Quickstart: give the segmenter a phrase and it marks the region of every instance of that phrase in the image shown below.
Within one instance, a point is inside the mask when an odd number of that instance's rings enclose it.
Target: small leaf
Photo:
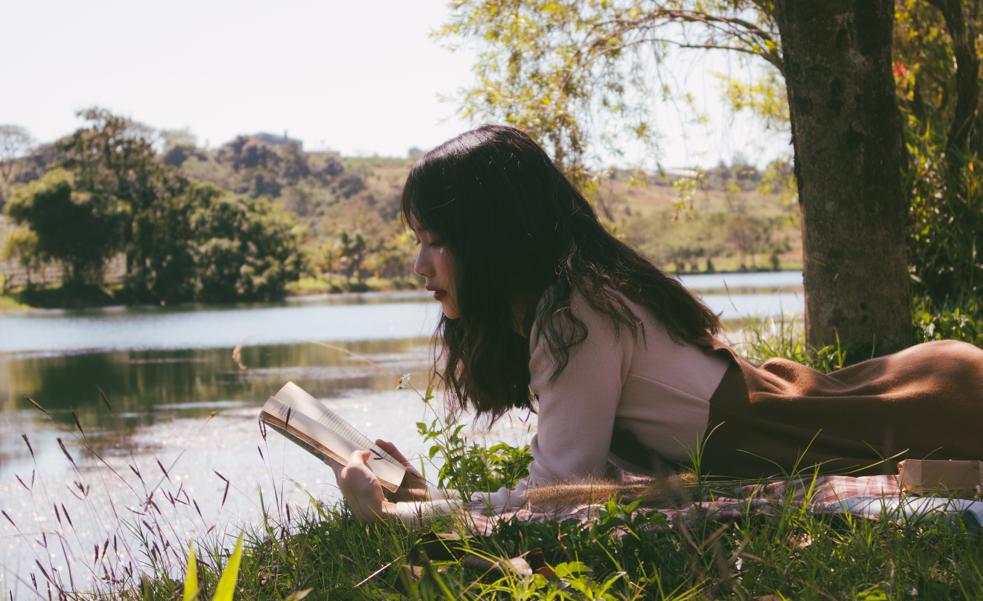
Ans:
[[[293,592],[287,597],[282,601],[299,601],[303,599],[310,594],[313,590],[313,588],[309,588],[302,590]]]
[[[560,563],[553,567],[553,570],[557,577],[561,578],[584,573],[589,573],[591,570],[585,563],[577,561]]]

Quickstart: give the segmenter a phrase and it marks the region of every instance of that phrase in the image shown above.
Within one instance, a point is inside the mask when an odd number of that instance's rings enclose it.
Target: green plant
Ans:
[[[848,357],[845,349],[841,347],[838,335],[835,343],[818,348],[812,347],[806,343],[803,330],[796,319],[781,315],[777,321],[751,322],[745,330],[745,353],[751,362],[760,363],[774,358],[785,359],[808,365],[820,371],[827,372],[842,368],[850,359],[857,360],[861,357]]]
[[[966,341],[983,348],[983,301],[975,300],[960,306],[935,306],[928,297],[920,297],[915,300],[915,309],[913,315],[916,342],[946,339],[952,339]]]
[[[456,490],[466,499],[476,492],[493,491],[503,487],[511,487],[528,474],[528,466],[532,460],[528,445],[514,447],[505,443],[499,443],[487,447],[468,440],[464,433],[467,424],[460,423],[457,415],[434,415],[429,423],[422,421],[416,423],[418,433],[426,443],[430,443],[427,454],[430,461],[439,464],[437,475],[439,488]],[[434,395],[432,385],[423,392],[411,387],[409,375],[404,375],[398,380],[397,389],[410,389],[417,393],[426,406],[431,408]]]
[[[417,422],[417,429],[424,441],[430,443],[428,457],[431,461],[440,460],[440,466],[437,473],[438,487],[458,490],[465,498],[479,491],[493,491],[503,487],[512,487],[520,479],[528,475],[528,466],[532,459],[528,445],[514,447],[502,442],[486,447],[469,441],[462,433],[467,425],[435,418],[429,423]]]
[[[242,555],[243,534],[240,534],[233,552],[221,575],[212,601],[232,601],[236,587]],[[197,599],[200,593],[198,585],[196,560],[193,545],[189,545],[188,563],[183,591],[183,601],[193,601]]]

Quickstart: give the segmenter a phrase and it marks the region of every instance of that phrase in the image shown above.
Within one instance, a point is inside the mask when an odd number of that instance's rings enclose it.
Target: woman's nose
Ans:
[[[425,277],[429,277],[433,276],[431,263],[425,255],[425,249],[421,249],[417,256],[414,265],[414,271],[419,275]]]

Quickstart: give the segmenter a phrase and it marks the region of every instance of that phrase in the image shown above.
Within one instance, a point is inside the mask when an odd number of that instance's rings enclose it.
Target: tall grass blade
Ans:
[[[192,601],[197,598],[199,591],[197,577],[197,565],[194,551],[193,544],[189,544],[188,565],[184,584],[183,601]]]
[[[236,544],[235,549],[228,563],[223,571],[214,596],[212,601],[232,601],[235,592],[242,552],[243,534],[240,534]]]

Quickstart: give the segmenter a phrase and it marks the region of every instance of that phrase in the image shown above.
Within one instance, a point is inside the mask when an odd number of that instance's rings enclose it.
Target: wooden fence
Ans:
[[[7,289],[18,288],[27,284],[29,276],[31,281],[34,285],[57,283],[62,280],[63,271],[60,265],[54,264],[47,264],[29,274],[18,261],[5,261],[0,258],[0,272],[5,278]],[[125,272],[125,257],[122,253],[110,260],[106,266],[105,275],[105,282],[111,284],[122,282]],[[0,249],[2,249],[7,235],[18,227],[7,217],[0,212]]]

